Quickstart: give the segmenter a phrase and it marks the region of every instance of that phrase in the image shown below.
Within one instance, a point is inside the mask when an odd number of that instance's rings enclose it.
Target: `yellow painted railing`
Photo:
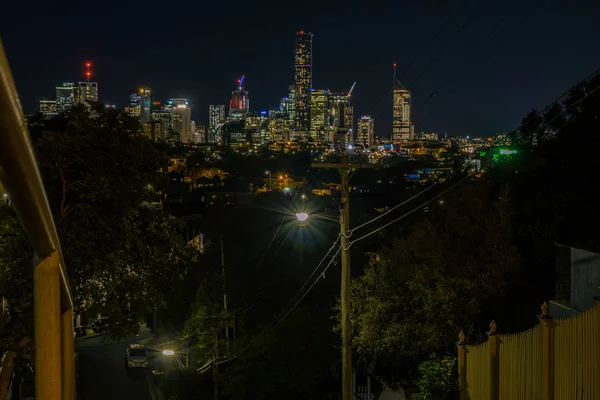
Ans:
[[[506,335],[496,333],[496,324],[492,320],[488,341],[477,345],[466,345],[464,333],[459,334],[458,356],[459,380],[462,400],[600,400],[600,301],[597,300],[595,306],[583,313],[566,319],[552,319],[548,317],[548,305],[544,303],[539,325],[524,332]]]

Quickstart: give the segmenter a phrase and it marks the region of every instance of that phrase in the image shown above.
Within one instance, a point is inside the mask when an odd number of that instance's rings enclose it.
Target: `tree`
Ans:
[[[21,356],[31,357],[31,348],[33,336],[32,310],[33,294],[33,271],[32,267],[33,257],[32,249],[28,244],[26,236],[13,209],[8,206],[3,206],[0,210],[0,296],[7,300],[13,314],[12,318],[0,334],[0,351],[3,355],[7,351],[19,351]]]
[[[393,240],[390,246],[380,250],[373,258],[361,277],[353,281],[351,291],[351,321],[354,332],[353,343],[362,360],[368,364],[376,374],[390,383],[414,382],[418,374],[417,367],[434,353],[442,355],[452,351],[456,336],[462,328],[475,337],[478,331],[472,322],[477,321],[481,311],[492,297],[503,295],[518,274],[519,258],[511,230],[511,208],[509,192],[506,188],[499,193],[495,192],[484,181],[464,185],[461,190],[447,196],[431,210],[431,215],[413,226],[409,234]]]
[[[179,233],[181,225],[177,219],[162,214],[147,204],[152,192],[146,188],[161,180],[164,155],[155,148],[152,142],[139,134],[137,121],[117,110],[104,109],[102,105],[94,104],[89,109],[83,106],[76,106],[67,114],[45,122],[37,128],[33,128],[37,158],[61,243],[76,305],[93,316],[100,314],[111,318],[113,335],[121,335],[138,331],[140,324],[153,308],[163,306],[166,293],[194,267],[195,253],[182,239]]]

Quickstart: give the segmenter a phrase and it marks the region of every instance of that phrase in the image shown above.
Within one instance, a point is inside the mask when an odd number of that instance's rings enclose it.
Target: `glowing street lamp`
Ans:
[[[172,350],[164,350],[163,349],[162,354],[166,356],[171,356],[175,354],[176,353]]]
[[[266,169],[265,174],[269,176],[269,183],[270,185],[269,190],[273,191],[272,190],[272,174],[270,170],[267,170]]]
[[[334,222],[339,222],[339,220],[333,217],[326,216],[322,215],[314,214],[310,217]],[[303,222],[307,221],[309,217],[308,213],[301,212],[303,213],[297,213],[296,216],[298,220],[298,221]]]
[[[308,218],[308,214],[306,213],[297,213],[296,216],[299,221],[303,222],[307,220]]]

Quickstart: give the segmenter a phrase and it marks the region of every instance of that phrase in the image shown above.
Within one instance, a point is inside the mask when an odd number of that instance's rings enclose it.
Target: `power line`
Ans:
[[[265,258],[274,241],[280,230],[287,216],[288,215],[284,214],[277,229],[275,233],[271,239],[269,244],[263,253],[259,261],[256,266],[257,268],[261,265]],[[287,207],[289,211],[290,208],[294,203],[297,196],[298,190],[296,190],[293,197],[292,201],[288,207]]]
[[[600,89],[600,85],[599,85],[595,87],[595,88],[580,99],[575,102],[568,107],[564,109],[561,113],[556,116],[549,121],[543,124],[542,127],[549,124],[565,113],[572,108],[594,93],[598,90]]]
[[[446,22],[437,32],[431,39],[431,41],[434,41],[443,32],[450,23],[452,19],[452,17],[448,17],[447,21]],[[399,79],[401,79],[408,70],[418,61],[419,57],[420,56],[415,56],[412,61],[401,73]]]
[[[298,296],[304,289],[308,283],[309,280],[316,274],[320,267],[328,256],[336,246],[340,238],[339,233],[332,245],[327,252],[301,287],[294,296],[288,303],[281,312],[275,320],[277,320],[294,301]]]
[[[387,215],[395,210],[400,207],[404,205],[428,191],[438,184],[436,183],[435,183],[410,198],[399,204],[398,204],[387,211],[372,219],[356,227],[351,229],[349,232],[350,235],[356,230],[361,228]]]
[[[413,83],[414,86],[420,79],[429,69],[442,54],[448,50],[447,46],[442,45],[439,50],[430,61],[417,77]],[[455,32],[458,33],[462,31],[472,23],[475,17],[475,14],[472,14],[465,23],[459,25]]]
[[[425,101],[419,106],[419,109],[423,107],[443,89],[456,75],[460,67],[464,64],[476,53],[477,49],[476,50],[467,54],[465,58],[456,66],[441,85],[429,95]],[[527,19],[532,17],[538,9],[534,7],[531,13],[525,15],[497,44],[504,42],[506,40],[524,24]],[[483,46],[492,36],[494,32],[500,28],[502,24],[498,23],[492,28],[480,43],[479,47]],[[421,125],[427,121],[434,111],[432,110],[416,125]],[[491,49],[488,53],[483,53],[486,57],[495,49],[492,46]],[[513,6],[519,2],[516,1]]]
[[[456,183],[449,188],[438,194],[429,200],[416,207],[410,211],[397,218],[370,232],[348,243],[348,247],[352,246],[354,243],[364,239],[369,236],[397,222],[422,208],[436,199],[453,189],[460,184],[472,176],[468,175]]]
[[[306,296],[312,289],[317,282],[321,279],[323,275],[329,268],[341,250],[341,246],[332,257],[328,264],[322,272],[308,288],[304,293],[294,304],[281,318],[277,317],[272,323],[244,347],[232,356],[220,361],[215,362],[217,365],[225,363],[237,358],[241,354],[250,347],[261,339],[265,335],[269,332],[276,328],[297,306]]]
[[[600,73],[600,69],[598,69],[583,79],[579,81],[574,85],[573,85],[559,96],[552,102],[543,107],[540,113],[541,113],[550,109],[554,105],[567,95],[576,87],[589,80],[595,76]],[[525,126],[540,114],[538,113],[530,118],[526,121],[521,124],[521,126]],[[563,114],[561,112],[559,115],[548,122],[548,124],[555,120],[559,116]]]

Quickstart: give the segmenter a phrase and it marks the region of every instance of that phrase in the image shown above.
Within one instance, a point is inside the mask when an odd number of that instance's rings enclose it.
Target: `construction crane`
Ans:
[[[357,82],[355,81],[352,85],[348,93],[348,97],[351,97],[351,95]]]

